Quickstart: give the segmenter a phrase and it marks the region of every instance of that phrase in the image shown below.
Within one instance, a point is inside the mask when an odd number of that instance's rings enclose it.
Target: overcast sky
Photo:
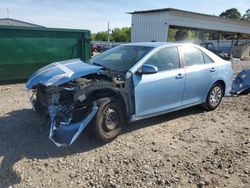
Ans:
[[[9,17],[12,18],[37,24],[49,27],[67,28],[86,29],[90,29],[92,33],[97,33],[95,32],[106,30],[107,26],[107,22],[110,22],[110,27],[112,28],[116,27],[131,26],[131,15],[125,13],[133,11],[161,8],[174,8],[191,11],[208,14],[218,15],[225,10],[233,7],[238,9],[243,15],[247,9],[250,9],[250,0],[0,0],[0,18],[4,18],[7,17],[7,7],[9,10]]]

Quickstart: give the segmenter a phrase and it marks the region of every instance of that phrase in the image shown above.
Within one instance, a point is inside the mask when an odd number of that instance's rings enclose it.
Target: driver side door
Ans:
[[[164,47],[152,55],[144,64],[148,64],[156,66],[158,68],[158,72],[153,74],[134,74],[133,79],[134,83],[135,101],[135,118],[139,119],[152,116],[169,111],[173,110],[178,107],[182,106],[182,102],[184,87],[185,76],[185,72],[183,68],[180,63],[179,52],[177,47]]]

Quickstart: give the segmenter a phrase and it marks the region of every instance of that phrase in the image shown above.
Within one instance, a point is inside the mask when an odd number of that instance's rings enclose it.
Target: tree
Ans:
[[[248,21],[250,21],[250,10],[249,8],[243,16],[242,16],[241,20]]]
[[[92,38],[90,39],[95,41],[96,36],[97,35],[92,33],[90,38]]]
[[[176,41],[175,40],[175,37],[177,30],[178,29],[170,28],[169,27],[168,33],[168,37],[167,41],[172,42]]]
[[[107,32],[103,31],[101,32],[96,33],[95,37],[94,38],[95,41],[107,41],[108,40],[108,36]]]
[[[124,28],[114,28],[112,31],[111,36],[111,40],[115,42],[130,42],[131,40],[131,28],[127,27],[122,27]]]
[[[239,20],[241,17],[241,13],[235,8],[230,8],[232,9],[228,9],[220,14],[220,17],[228,18],[233,19]]]
[[[116,42],[130,42],[131,40],[131,28],[129,27],[124,27],[122,28],[114,28],[112,31],[111,36],[110,34],[111,41]],[[108,40],[108,36],[107,32],[103,31],[101,32],[97,32],[99,33],[93,34],[91,36],[92,40],[99,41],[106,41]]]

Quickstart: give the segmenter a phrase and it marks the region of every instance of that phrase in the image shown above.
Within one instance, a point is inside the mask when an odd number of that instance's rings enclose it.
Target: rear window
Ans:
[[[206,64],[213,63],[215,62],[209,57],[209,56],[204,53],[203,52],[205,62]]]
[[[200,65],[205,63],[203,55],[203,51],[202,53],[199,49],[192,47],[186,47],[186,46],[182,48],[183,58],[184,58],[185,66]]]
[[[167,47],[160,50],[154,54],[147,60],[146,64],[150,64],[156,66],[160,72],[161,71],[170,70],[175,69],[180,67],[179,56],[178,49],[175,47]]]

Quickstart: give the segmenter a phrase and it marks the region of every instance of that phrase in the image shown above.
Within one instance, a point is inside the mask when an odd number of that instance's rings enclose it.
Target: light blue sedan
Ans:
[[[186,108],[192,106],[201,104],[206,110],[213,110],[217,108],[221,101],[223,96],[228,94],[231,90],[233,72],[230,61],[226,61],[209,51],[199,46],[192,44],[148,42],[150,43],[135,43],[122,45],[107,51],[91,59],[85,63],[80,60],[72,60],[53,63],[39,70],[31,76],[26,85],[26,87],[32,91],[31,100],[35,111],[39,111],[49,115],[51,121],[50,138],[55,144],[59,146],[72,144],[88,124],[91,127],[94,134],[99,140],[106,142],[110,141],[117,137],[124,125],[131,122]]]

